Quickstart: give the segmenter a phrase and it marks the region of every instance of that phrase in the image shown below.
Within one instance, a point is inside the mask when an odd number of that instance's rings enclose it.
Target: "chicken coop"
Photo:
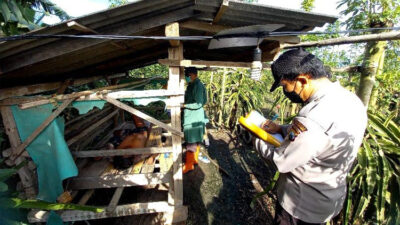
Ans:
[[[29,162],[17,172],[20,179],[19,185],[26,199],[39,199],[51,202],[65,202],[104,208],[101,212],[78,210],[64,210],[55,212],[36,210],[29,211],[28,221],[32,223],[43,223],[56,216],[65,221],[81,221],[157,213],[162,215],[161,222],[167,224],[185,222],[188,208],[183,205],[182,146],[181,105],[184,101],[185,87],[183,69],[188,66],[204,67],[251,67],[253,49],[244,47],[212,50],[208,49],[209,40],[188,41],[139,39],[122,40],[54,38],[28,39],[0,43],[0,103],[2,120],[11,146],[2,152],[2,156],[10,167],[27,160]],[[27,34],[66,34],[71,35],[96,34],[140,36],[211,36],[221,31],[243,26],[280,24],[278,31],[307,31],[337,19],[332,16],[236,1],[206,0],[154,0],[150,1],[136,1],[132,3],[74,19],[33,31]],[[265,37],[259,45],[262,52],[262,62],[272,61],[280,50],[280,45],[286,43],[297,43],[301,40],[296,36]],[[122,82],[128,75],[127,71],[157,63],[168,66],[168,77],[134,78]],[[163,82],[163,88],[141,90],[151,82]],[[101,80],[107,85],[96,88],[92,83]],[[131,138],[132,143],[120,148],[126,138]],[[83,85],[90,87],[83,90],[78,89]]]

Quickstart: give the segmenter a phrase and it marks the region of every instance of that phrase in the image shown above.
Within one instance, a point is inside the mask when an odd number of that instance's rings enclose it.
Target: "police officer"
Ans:
[[[313,55],[301,49],[284,52],[270,67],[275,80],[270,92],[281,86],[285,95],[294,103],[300,103],[304,105],[290,125],[280,125],[268,120],[264,124],[264,129],[271,133],[280,133],[285,138],[280,147],[276,148],[259,139],[255,139],[255,145],[261,156],[273,162],[277,170],[281,173],[277,185],[278,200],[274,224],[324,224],[335,216],[341,211],[346,194],[346,177],[355,159],[363,138],[367,123],[366,109],[358,97],[338,84],[330,81],[322,62]]]

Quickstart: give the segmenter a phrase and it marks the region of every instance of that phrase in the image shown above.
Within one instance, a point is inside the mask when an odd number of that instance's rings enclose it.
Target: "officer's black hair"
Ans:
[[[271,70],[276,81],[277,80],[286,79],[290,80],[294,80],[298,75],[303,74],[308,74],[311,79],[317,79],[322,77],[326,77],[330,78],[330,73],[326,71],[324,67],[323,62],[314,55],[301,48],[299,49],[290,50],[282,54],[271,66]]]
[[[189,67],[185,68],[185,76],[190,76],[191,72],[192,73],[197,75],[198,73],[198,69],[195,67]]]

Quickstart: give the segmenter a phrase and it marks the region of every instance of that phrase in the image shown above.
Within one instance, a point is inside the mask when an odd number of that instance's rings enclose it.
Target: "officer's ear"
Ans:
[[[310,82],[310,76],[307,74],[301,74],[297,76],[297,80],[301,83],[303,87],[309,84]]]

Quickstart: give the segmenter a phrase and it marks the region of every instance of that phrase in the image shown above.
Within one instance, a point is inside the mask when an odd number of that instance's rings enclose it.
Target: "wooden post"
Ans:
[[[170,184],[168,199],[169,204],[176,206],[181,206],[183,203],[183,196],[182,153],[181,136],[174,134],[172,135],[173,153],[173,180]],[[179,66],[169,66],[169,73],[168,90],[175,90],[184,91],[184,79],[183,74]],[[180,104],[183,103],[183,96],[178,97],[170,97],[171,119],[171,126],[177,130],[181,131],[181,113]],[[171,46],[168,50],[169,59],[182,60],[183,58],[183,47],[182,43],[178,42],[170,41]],[[165,30],[165,36],[179,36],[179,24],[177,23],[167,24]]]
[[[20,137],[18,132],[12,112],[11,108],[8,106],[4,107],[1,107],[1,113],[3,121],[4,126],[10,142],[11,147],[14,151],[21,143]],[[25,191],[26,197],[32,199],[36,197],[36,187],[34,179],[35,176],[31,170],[30,171],[27,165],[18,171],[18,173]],[[21,157],[16,158],[15,162],[18,164],[23,161],[22,155]]]

